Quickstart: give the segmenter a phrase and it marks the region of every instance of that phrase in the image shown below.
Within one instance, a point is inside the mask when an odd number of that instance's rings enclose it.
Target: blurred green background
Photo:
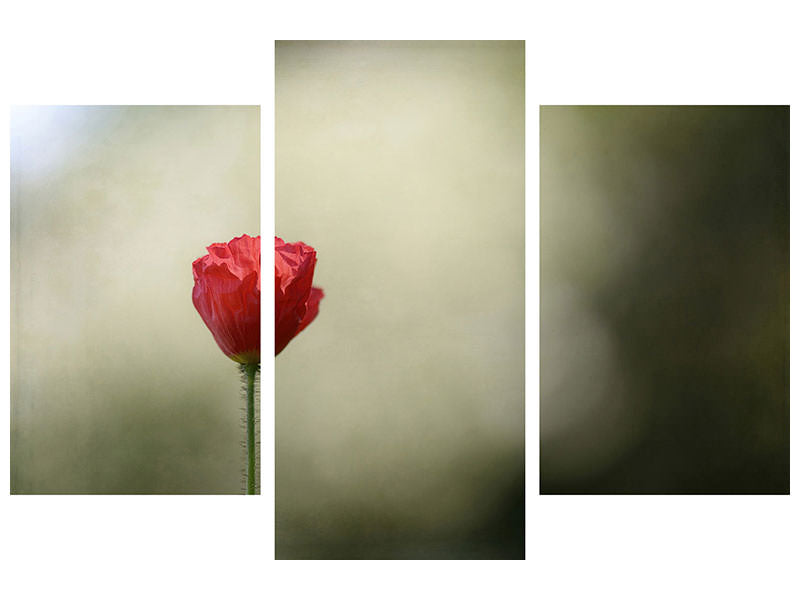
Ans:
[[[278,42],[276,46],[276,234],[288,241],[303,240],[319,251],[315,283],[326,291],[317,320],[276,357],[276,554],[278,558],[522,558],[524,547],[524,43],[520,42]]]
[[[206,252],[204,246],[245,233],[259,233],[259,107],[153,107],[21,107],[11,110],[11,492],[16,493],[241,493],[242,444],[240,380],[236,365],[222,354],[191,303],[192,261]]]
[[[541,343],[540,480],[542,493],[789,493],[789,107],[670,107],[541,107]]]

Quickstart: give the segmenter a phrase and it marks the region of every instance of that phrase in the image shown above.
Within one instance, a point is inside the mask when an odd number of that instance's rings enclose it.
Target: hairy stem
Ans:
[[[245,378],[246,390],[246,434],[247,438],[246,442],[247,448],[247,489],[246,494],[251,495],[256,494],[256,454],[255,431],[256,420],[255,417],[255,381],[259,366],[258,364],[246,364],[241,367]]]

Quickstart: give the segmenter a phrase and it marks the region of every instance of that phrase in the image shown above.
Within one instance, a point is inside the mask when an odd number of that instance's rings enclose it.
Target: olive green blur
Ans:
[[[315,281],[325,292],[317,319],[276,358],[276,556],[283,558],[522,558],[524,549],[524,50],[523,42],[278,42],[276,48],[276,233],[287,241],[304,241],[319,252]]]
[[[789,107],[670,107],[542,107],[541,112],[541,413],[541,492],[546,493],[748,494],[789,493]]]
[[[238,365],[223,355],[192,305],[192,261],[205,253],[205,245],[259,232],[260,133],[258,107],[22,107],[11,110],[11,492],[16,493],[120,493],[143,494],[192,493],[243,494],[242,470],[245,466],[242,385]]]

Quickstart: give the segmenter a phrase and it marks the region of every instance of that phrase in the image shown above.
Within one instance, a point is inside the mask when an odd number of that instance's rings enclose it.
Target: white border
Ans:
[[[266,544],[264,558],[273,562],[275,554],[274,534],[275,530],[275,479],[274,474],[275,438],[274,434],[275,420],[274,384],[275,362],[272,358],[274,350],[274,318],[262,318],[261,414],[261,499],[262,508],[266,513]],[[270,76],[265,78],[266,88],[261,108],[261,218],[262,256],[269,257],[265,264],[269,266],[274,259],[273,252],[268,250],[271,244],[274,249],[275,213],[274,195],[275,185],[275,162],[274,158],[275,138],[274,81],[274,41],[265,50],[265,60],[270,66]],[[262,315],[274,315],[274,294],[270,292],[262,295]],[[270,278],[267,287],[271,290],[272,278]]]
[[[666,496],[538,497],[538,108],[540,104],[794,104],[797,98],[797,37],[790,2],[739,4],[677,1],[662,6],[630,2],[538,4],[500,1],[487,5],[409,1],[393,6],[379,2],[229,3],[208,7],[195,2],[144,2],[133,4],[90,2],[16,2],[0,16],[5,114],[0,157],[8,165],[7,104],[260,104],[262,124],[262,235],[267,237],[274,224],[273,43],[275,39],[527,39],[527,153],[526,216],[527,562],[273,561],[272,368],[266,360],[262,378],[262,497],[249,499],[222,497],[3,497],[1,536],[8,550],[1,577],[9,597],[205,597],[270,595],[293,598],[517,597],[538,592],[543,597],[699,597],[796,597],[798,589],[794,576],[799,507],[795,496],[714,497]],[[8,346],[5,342],[1,374],[8,391]],[[8,483],[8,443],[4,443],[0,460]],[[797,444],[792,445],[792,480],[796,482]],[[8,249],[8,208],[0,226]],[[2,307],[8,324],[8,288],[3,288]],[[8,285],[8,261],[2,262],[2,282]],[[8,435],[8,414],[5,410],[0,427]],[[0,169],[7,194],[9,168]],[[793,181],[798,170],[794,152],[791,159]],[[797,415],[792,413],[791,431],[798,431]],[[264,340],[272,338],[271,327],[264,327]],[[794,238],[791,245],[792,264],[797,255]],[[798,140],[792,127],[792,149]]]

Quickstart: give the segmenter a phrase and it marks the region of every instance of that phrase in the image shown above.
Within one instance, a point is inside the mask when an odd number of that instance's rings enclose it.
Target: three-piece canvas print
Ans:
[[[538,121],[539,190],[529,189],[528,211],[539,211],[539,231],[525,231],[525,42],[297,42],[275,43],[275,232],[260,232],[260,201],[274,196],[261,188],[261,111],[259,106],[19,106],[11,113],[11,494],[260,494],[261,444],[274,444],[275,554],[278,559],[525,559],[525,493],[552,494],[789,494],[789,106],[542,106],[527,113],[528,127]],[[261,252],[275,273],[275,339],[261,340]],[[262,408],[274,412],[274,431],[261,431],[261,364],[274,359],[275,386]],[[527,430],[527,443],[539,446],[539,465],[525,464],[526,411],[539,414],[539,431]],[[538,249],[538,282],[526,276],[526,243]],[[526,377],[526,351],[537,357],[539,378]],[[539,339],[525,340],[526,322],[539,320]]]

